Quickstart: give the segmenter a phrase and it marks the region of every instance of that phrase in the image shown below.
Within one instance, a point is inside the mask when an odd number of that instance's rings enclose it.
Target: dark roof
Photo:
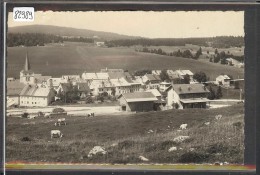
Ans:
[[[18,96],[24,87],[26,85],[22,83],[21,84],[19,80],[15,80],[13,81],[7,81],[7,95],[10,96]]]
[[[161,81],[161,79],[159,75],[150,74],[146,74],[147,77],[149,81]]]
[[[180,77],[176,74],[170,74],[168,75],[171,80],[177,79],[181,79],[181,77]]]
[[[126,78],[131,78],[131,74],[130,76],[129,72],[108,72],[108,75],[110,79]]]
[[[49,79],[53,77],[49,76],[43,76],[40,74],[35,74],[34,76],[36,79],[37,83],[41,83],[48,80]]]
[[[124,97],[127,102],[131,102],[146,101],[157,101],[158,99],[150,92],[135,92],[133,93],[126,93],[119,96],[119,98]]]
[[[48,88],[44,86],[32,85],[26,85],[22,90],[20,94],[20,96],[29,96],[42,97],[46,97],[48,96],[50,92],[49,88]]]
[[[77,82],[78,88],[78,90],[81,92],[85,92],[90,90],[89,85],[88,87],[88,83],[83,82],[79,82],[78,84]]]
[[[197,93],[207,93],[210,91],[202,84],[173,84],[175,85],[171,85],[173,86],[167,89],[167,91],[171,89],[172,87],[173,89],[177,94],[189,94],[194,93],[192,94]]]

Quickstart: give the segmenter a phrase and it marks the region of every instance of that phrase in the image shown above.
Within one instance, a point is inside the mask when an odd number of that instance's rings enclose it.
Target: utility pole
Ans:
[[[242,89],[240,89],[240,101],[242,101]]]

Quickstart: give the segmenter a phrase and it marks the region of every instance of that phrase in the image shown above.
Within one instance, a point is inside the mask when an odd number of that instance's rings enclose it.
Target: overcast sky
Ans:
[[[138,11],[132,12],[128,11],[122,12],[56,12],[48,11],[46,12],[35,12],[35,22],[14,22],[12,19],[12,13],[9,14],[8,19],[8,26],[10,27],[36,24],[61,26],[100,31],[110,32],[127,35],[154,38],[174,38],[197,37],[228,36],[244,36],[244,11],[236,12],[231,11],[229,12],[223,12],[219,11],[215,12],[198,12],[194,11],[186,12],[144,12]]]

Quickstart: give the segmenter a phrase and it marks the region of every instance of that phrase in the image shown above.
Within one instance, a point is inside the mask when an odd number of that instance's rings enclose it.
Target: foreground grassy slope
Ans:
[[[94,118],[74,117],[67,117],[68,125],[55,128],[53,119],[39,119],[31,120],[19,118],[7,118],[6,156],[7,162],[15,161],[36,162],[68,162],[101,163],[140,163],[139,156],[142,155],[151,160],[147,163],[201,163],[206,162],[211,163],[217,161],[226,161],[232,163],[242,163],[243,159],[243,128],[244,108],[242,104],[229,107],[217,109],[206,110],[200,109],[172,110],[160,112],[139,113],[130,115],[116,116],[98,116]],[[96,145],[102,146],[109,152],[105,155],[100,155],[89,158],[87,156],[89,151]],[[65,137],[61,139],[50,139],[50,130],[59,129],[63,132]],[[177,143],[172,140],[176,137],[182,135],[186,135],[191,137],[182,143]],[[178,131],[179,126],[183,123],[189,124],[187,130],[182,131]],[[178,150],[169,154],[168,149],[173,146],[177,146]],[[217,121],[213,118],[218,114],[224,115],[221,120]],[[28,137],[30,141],[21,141],[23,137]],[[205,122],[210,122],[209,126],[204,125]],[[153,130],[153,133],[148,133],[149,130]]]
[[[170,57],[147,53],[135,52],[133,48],[120,47],[118,48],[105,48],[90,46],[86,44],[74,43],[65,43],[64,46],[56,44],[57,45],[50,45],[42,47],[29,47],[28,50],[32,68],[37,73],[41,73],[45,75],[59,76],[63,74],[81,74],[85,71],[89,72],[98,71],[102,68],[108,67],[109,68],[122,68],[126,70],[133,71],[140,69],[189,69],[194,72],[201,71],[206,72],[208,76],[215,80],[215,77],[222,73],[233,75],[234,78],[240,77],[244,77],[244,73],[243,69],[206,62],[189,59],[174,57]],[[26,52],[26,48],[22,47],[16,47],[12,48],[8,48],[7,67],[7,76],[18,77],[20,72],[23,68]]]

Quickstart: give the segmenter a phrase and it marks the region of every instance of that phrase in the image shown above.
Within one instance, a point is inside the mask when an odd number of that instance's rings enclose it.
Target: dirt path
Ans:
[[[99,107],[85,107],[67,106],[51,106],[53,107],[37,108],[27,108],[13,109],[7,110],[7,113],[11,115],[19,115],[25,112],[32,114],[40,111],[45,113],[47,112],[51,112],[54,108],[58,108],[60,107],[64,109],[69,115],[86,115],[86,114],[94,112],[96,114],[94,115],[112,114],[122,113],[123,112],[118,109],[121,107],[117,106],[109,106],[103,107],[105,106]]]

